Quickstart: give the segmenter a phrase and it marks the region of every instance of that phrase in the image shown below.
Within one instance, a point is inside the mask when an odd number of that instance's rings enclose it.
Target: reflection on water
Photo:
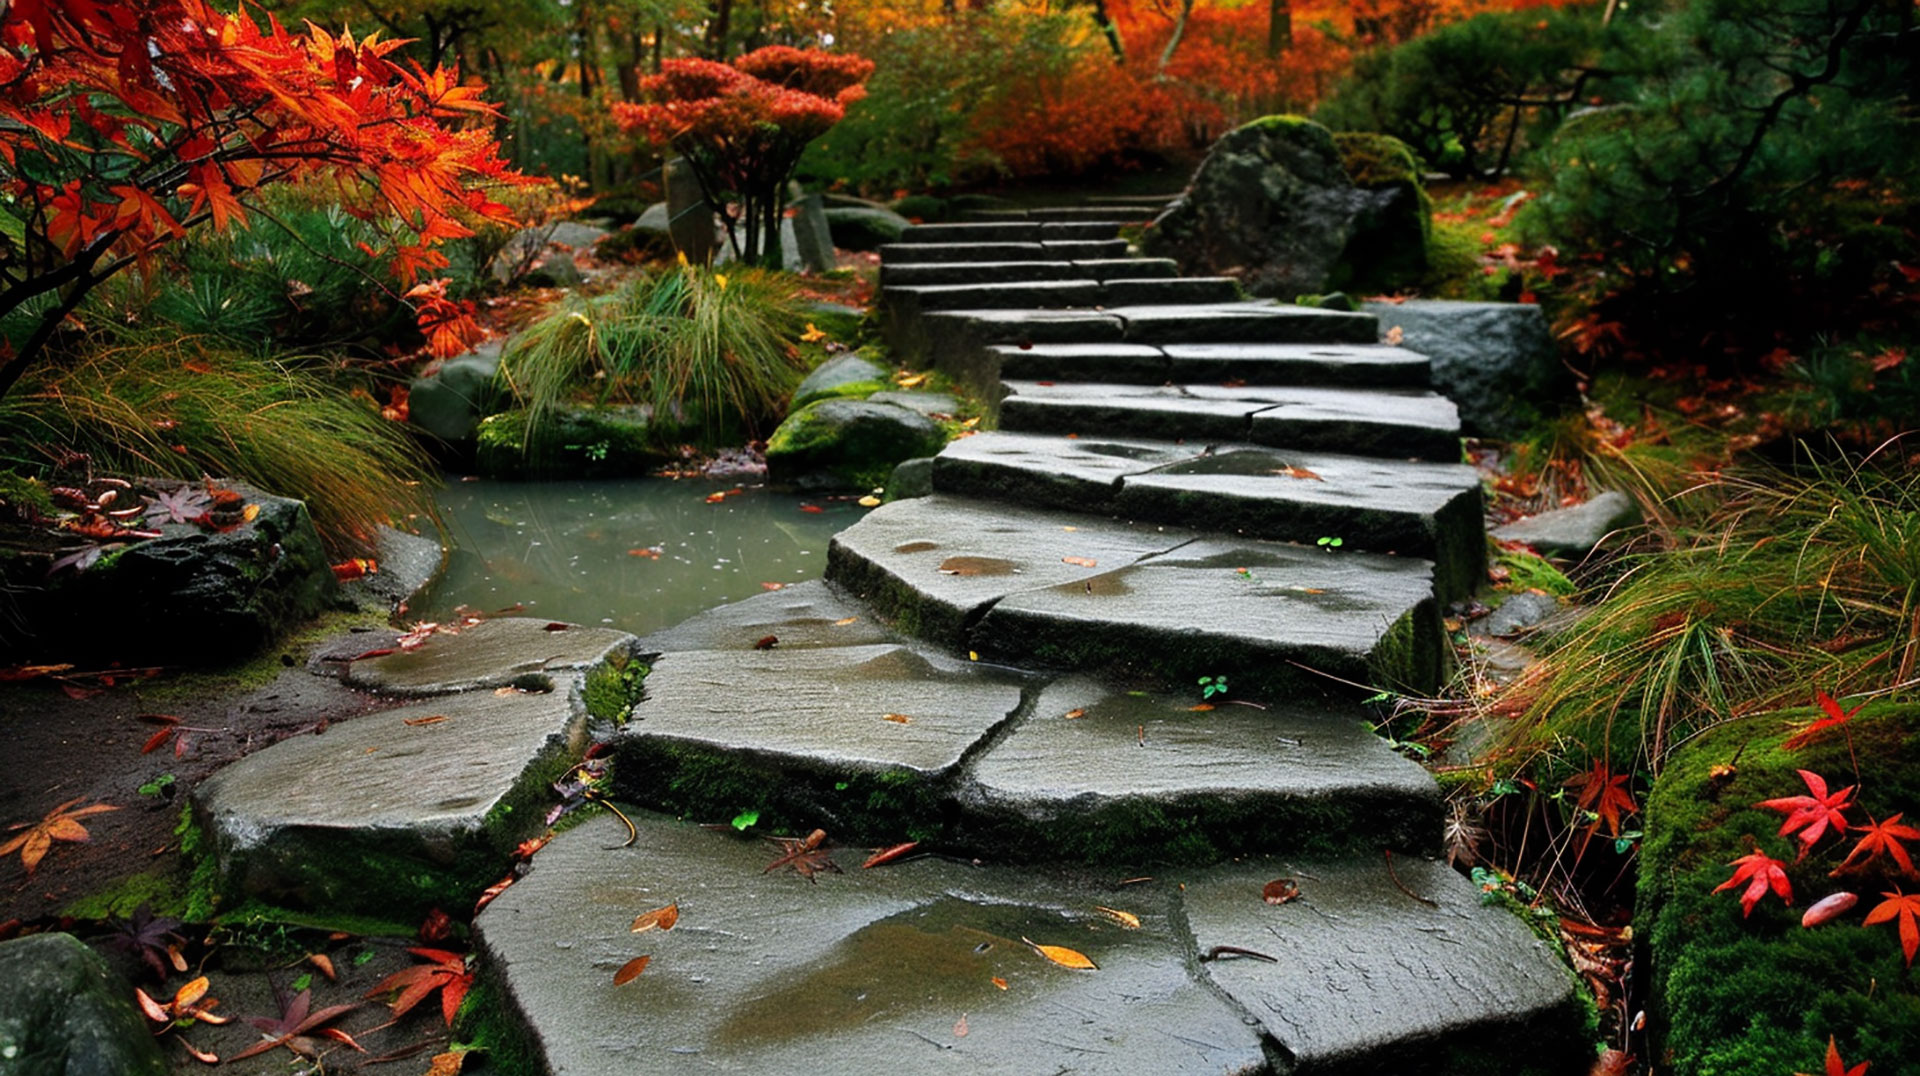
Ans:
[[[865,512],[854,504],[750,488],[711,503],[709,495],[739,488],[733,483],[638,478],[615,480],[519,483],[484,480],[452,483],[439,496],[451,552],[445,575],[416,604],[409,618],[441,620],[462,604],[487,612],[523,604],[526,615],[585,624],[606,624],[641,635],[673,625],[701,611],[772,589],[764,584],[790,584],[822,576],[829,538]]]

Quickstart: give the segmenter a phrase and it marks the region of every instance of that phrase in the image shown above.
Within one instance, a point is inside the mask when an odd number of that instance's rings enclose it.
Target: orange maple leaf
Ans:
[[[1578,808],[1595,812],[1596,817],[1588,829],[1589,837],[1604,821],[1611,836],[1618,838],[1621,832],[1621,813],[1638,813],[1639,807],[1625,787],[1631,774],[1613,775],[1605,760],[1596,760],[1590,773],[1577,775],[1567,782],[1568,786],[1579,789]]]
[[[1830,1035],[1828,1048],[1825,1057],[1824,1076],[1863,1076],[1870,1063],[1862,1062],[1848,1069],[1838,1053],[1835,1038]],[[1797,1072],[1796,1076],[1809,1076]]]
[[[1862,830],[1864,834],[1842,863],[1830,874],[1837,875],[1854,865],[1857,859],[1863,864],[1884,855],[1893,859],[1904,873],[1911,875],[1916,872],[1909,854],[1902,844],[1902,840],[1920,840],[1920,829],[1900,824],[1903,813],[1897,813],[1882,821],[1874,821]]]
[[[90,839],[89,833],[77,820],[82,817],[119,809],[115,805],[97,804],[76,810],[69,810],[82,801],[80,797],[61,804],[36,823],[19,823],[9,828],[26,831],[0,846],[0,858],[19,850],[26,873],[31,874],[50,849],[54,841],[84,842]]]
[[[390,1004],[395,1017],[404,1014],[436,990],[441,992],[443,1017],[450,1028],[461,1001],[472,984],[474,976],[468,969],[464,955],[443,950],[424,948],[409,948],[408,952],[426,959],[428,963],[415,965],[388,976],[363,996],[370,997],[394,991],[398,992]]]
[[[1898,930],[1907,966],[1910,968],[1920,944],[1920,893],[1910,895],[1897,891],[1882,893],[1887,898],[1868,913],[1863,925],[1874,925],[1898,918]]]

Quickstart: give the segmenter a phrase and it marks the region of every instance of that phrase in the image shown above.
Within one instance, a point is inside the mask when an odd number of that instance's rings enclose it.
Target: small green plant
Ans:
[[[176,776],[172,773],[164,773],[140,785],[137,790],[140,795],[154,797],[171,794],[169,790],[176,783]]]
[[[1203,676],[1198,679],[1203,701],[1210,700],[1217,696],[1224,696],[1229,691],[1227,676]]]
[[[731,820],[731,825],[737,830],[744,832],[758,822],[760,817],[760,812],[751,809],[742,811]]]
[[[1327,552],[1332,552],[1338,549],[1344,545],[1344,541],[1341,537],[1333,536],[1323,536],[1316,540],[1316,545]]]

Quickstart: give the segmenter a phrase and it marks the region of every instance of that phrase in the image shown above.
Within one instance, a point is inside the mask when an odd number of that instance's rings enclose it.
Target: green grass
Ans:
[[[809,320],[787,277],[748,268],[726,273],[679,265],[603,296],[570,299],[559,309],[525,329],[503,359],[502,374],[511,392],[528,412],[532,429],[552,420],[558,408],[575,402],[636,403],[651,407],[657,435],[709,445],[767,433],[780,419],[782,405],[807,367],[797,342]]]
[[[336,553],[365,550],[377,526],[427,508],[428,460],[396,424],[383,419],[371,401],[353,397],[300,360],[277,358],[196,338],[134,340],[102,340],[69,362],[42,364],[0,403],[0,463],[28,472],[46,467],[49,446],[60,446],[88,455],[94,473],[196,479],[204,475],[242,480],[270,493],[304,500],[328,547]]]

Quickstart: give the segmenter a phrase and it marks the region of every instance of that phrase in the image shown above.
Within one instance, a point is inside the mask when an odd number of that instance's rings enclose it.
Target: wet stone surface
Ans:
[[[634,638],[625,632],[606,628],[593,628],[529,618],[503,618],[483,621],[451,634],[433,634],[418,648],[351,662],[340,675],[348,685],[386,694],[424,696],[506,686],[540,674],[592,668],[630,649]]]

